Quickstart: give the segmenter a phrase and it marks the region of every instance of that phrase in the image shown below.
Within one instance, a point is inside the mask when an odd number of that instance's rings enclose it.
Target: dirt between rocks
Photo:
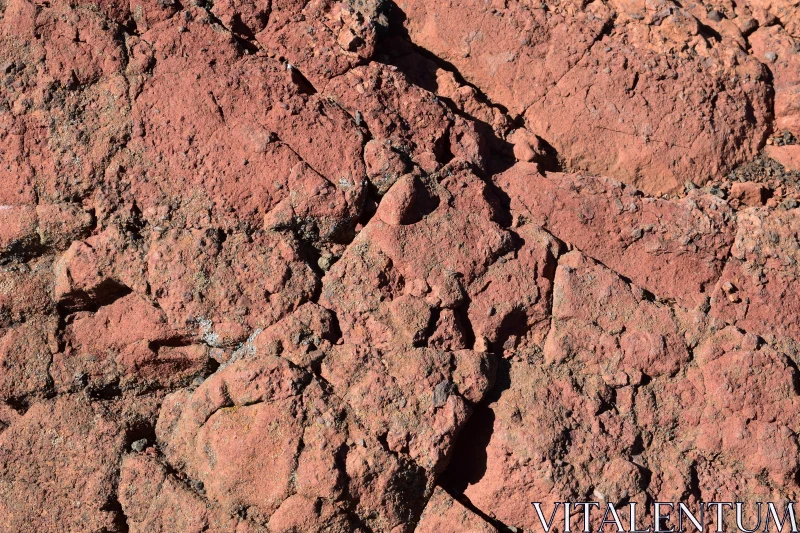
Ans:
[[[796,0],[721,0],[705,4],[660,0],[529,1],[329,0],[255,2],[248,0],[0,0],[0,533],[288,533],[519,532],[540,528],[531,501],[598,501],[616,503],[796,500],[800,491],[800,143],[800,3]]]

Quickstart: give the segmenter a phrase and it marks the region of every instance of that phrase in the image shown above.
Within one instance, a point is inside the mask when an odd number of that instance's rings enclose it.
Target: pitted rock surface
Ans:
[[[782,501],[799,495],[798,393],[800,220],[800,4],[795,0],[753,0],[708,4],[649,1],[446,2],[358,0],[177,2],[170,0],[4,0],[0,2],[0,533],[83,531],[89,533],[478,533],[538,530],[533,501],[598,501],[624,506],[659,501]]]

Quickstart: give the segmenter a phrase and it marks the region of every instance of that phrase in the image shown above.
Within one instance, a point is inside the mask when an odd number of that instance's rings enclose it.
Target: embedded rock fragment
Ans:
[[[670,308],[650,302],[640,289],[632,288],[620,278],[597,266],[575,251],[561,258],[555,281],[552,324],[543,353],[546,363],[569,363],[578,365],[587,372],[593,372],[612,384],[639,383],[643,380],[661,376],[673,376],[690,358],[679,324]]]
[[[303,72],[317,90],[321,90],[327,81],[343,74],[374,53],[378,31],[387,25],[386,17],[382,10],[383,2],[377,0],[357,1],[338,1],[325,0],[317,2],[299,2],[293,1],[278,3],[270,6],[269,19],[266,24],[256,16],[241,16],[250,15],[248,2],[233,2],[234,10],[245,28],[243,35],[253,34],[257,42],[266,49],[286,58],[289,64]]]
[[[34,320],[6,329],[0,329],[0,401],[29,402],[32,396],[45,394],[52,384],[49,372],[54,355],[58,350],[58,328],[57,319],[52,318]]]
[[[52,292],[53,279],[52,266],[52,260],[47,258],[30,261],[24,265],[10,265],[6,267],[0,267],[0,330],[18,324],[33,321],[42,316],[52,315],[55,307]]]
[[[653,195],[679,192],[688,179],[703,184],[710,178],[719,178],[756,155],[766,136],[772,116],[771,96],[764,67],[751,56],[726,43],[708,46],[700,36],[700,51],[688,54],[674,53],[666,60],[659,51],[643,52],[646,44],[629,47],[628,40],[637,40],[637,29],[631,28],[629,35],[612,36],[601,40],[547,93],[525,111],[528,127],[555,147],[570,168],[611,176]],[[673,17],[678,18],[679,8],[671,8],[678,12],[661,23],[663,29]]]
[[[412,162],[427,172],[433,172],[447,162],[446,148],[454,119],[447,107],[432,94],[413,83],[410,77],[396,67],[372,63],[368,65],[357,67],[330,82],[325,92],[340,102],[350,115],[359,118],[368,129],[374,139],[365,145],[364,158],[370,181],[381,195],[385,193],[400,176],[409,170]]]
[[[184,32],[175,24],[161,23],[144,33],[136,51],[138,61],[146,66],[137,79],[137,100],[132,112],[134,125],[127,153],[132,165],[124,171],[145,217],[155,225],[165,225],[162,219],[197,229],[212,223],[230,229],[253,229],[262,226],[264,215],[276,209],[287,216],[286,225],[310,226],[318,238],[332,238],[354,225],[363,201],[362,193],[365,171],[361,154],[365,139],[353,120],[332,102],[303,90],[282,63],[261,54],[245,56],[238,41],[201,9],[184,10]]]
[[[745,19],[750,18],[755,19],[760,26],[768,26],[777,25],[783,27],[788,33],[796,38],[800,35],[800,16],[797,11],[798,4],[796,0],[751,0],[735,7],[736,12]]]
[[[530,9],[518,2],[511,2],[505,7],[481,16],[486,7],[478,1],[466,2],[449,8],[447,17],[438,16],[435,5],[418,1],[408,1],[398,5],[405,15],[405,24],[413,42],[454,65],[468,81],[483,89],[491,100],[500,103],[519,115],[543,95],[555,82],[573,67],[602,34],[612,15],[611,11],[601,4],[593,3],[582,9],[574,4],[563,5],[549,16],[545,5]],[[520,36],[527,30],[536,28],[524,41]],[[551,46],[556,42],[568,44],[567,46]]]
[[[748,37],[754,55],[767,66],[772,74],[775,93],[774,109],[775,117],[774,127],[778,131],[790,131],[796,135],[800,135],[800,18],[799,16],[796,33],[792,35],[779,25],[774,25],[761,28]]]
[[[310,367],[320,361],[336,340],[337,332],[334,313],[316,304],[309,302],[299,307],[296,311],[263,331],[258,333],[235,353],[234,357],[246,357],[258,353],[279,356],[301,367]]]
[[[514,229],[520,243],[516,250],[500,258],[469,289],[470,302],[468,316],[475,335],[488,341],[494,348],[494,353],[500,353],[504,350],[518,351],[541,348],[549,327],[549,317],[552,304],[552,283],[556,262],[560,252],[559,245],[554,238],[533,224],[528,224]]]
[[[54,297],[62,309],[72,312],[76,311],[95,310],[104,305],[111,303],[134,290],[145,293],[146,281],[143,271],[144,261],[140,243],[128,238],[116,227],[111,227],[87,239],[74,241],[64,253],[60,255],[53,266],[54,276]]]
[[[0,401],[24,406],[51,393],[52,381],[49,371],[54,354],[59,351],[59,336],[58,317],[54,316],[55,306],[52,297],[52,259],[42,258],[30,261],[26,264],[12,264],[0,270]]]
[[[208,531],[213,533],[250,531],[254,532],[267,531],[254,526],[250,529],[240,525],[240,520],[236,517],[227,515],[219,509],[215,509],[189,486],[180,480],[154,457],[146,454],[131,454],[124,457],[121,464],[119,501],[131,532],[176,533],[188,533],[198,531]]]
[[[0,89],[0,101],[5,112],[0,120],[0,139],[4,148],[0,160],[4,183],[0,197],[0,205],[70,202],[88,196],[100,186],[108,163],[121,148],[130,129],[130,105],[124,73],[126,52],[123,40],[118,37],[121,28],[91,8],[60,3],[43,7],[26,0],[15,0],[4,7],[0,41],[0,54],[3,58],[5,82]]]
[[[14,260],[24,260],[43,254],[47,249],[57,250],[65,248],[73,241],[85,235],[92,222],[92,216],[74,204],[41,204],[35,208],[26,205],[14,206],[0,206],[0,262],[4,263]]]
[[[731,199],[738,200],[743,206],[756,207],[763,206],[767,201],[769,194],[768,189],[761,184],[750,182],[736,182],[731,185]]]
[[[420,348],[373,351],[354,346],[346,345],[332,349],[322,364],[322,375],[331,385],[334,392],[348,404],[359,422],[377,437],[384,439],[390,451],[397,453],[406,453],[418,464],[427,470],[436,473],[440,472],[445,466],[457,433],[469,416],[472,405],[480,401],[492,382],[493,374],[493,362],[487,355],[468,350],[449,352]]]
[[[785,146],[768,146],[765,153],[784,167],[787,171],[796,172],[800,172],[800,145],[789,145]]]
[[[312,270],[299,256],[296,242],[291,236],[270,232],[260,232],[251,236],[241,233],[230,235],[211,230],[170,230],[152,243],[146,258],[148,281],[155,298],[173,327],[191,330],[207,344],[216,347],[231,346],[246,339],[252,330],[272,325],[309,299],[316,290],[318,282]]]
[[[35,210],[27,206],[3,206],[0,210],[0,222],[2,229],[0,232],[0,258],[4,258],[13,254],[17,251],[32,245],[35,238],[36,223]]]
[[[164,312],[135,293],[99,309],[96,313],[76,313],[64,331],[65,349],[54,356],[51,371],[56,389],[60,391],[76,390],[88,385],[90,389],[99,390],[110,387],[128,388],[132,387],[157,388],[187,384],[194,378],[204,373],[208,359],[207,346],[192,345],[168,325]]]

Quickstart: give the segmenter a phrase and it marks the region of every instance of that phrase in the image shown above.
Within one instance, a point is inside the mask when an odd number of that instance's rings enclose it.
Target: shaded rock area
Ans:
[[[90,533],[305,533],[516,532],[540,527],[532,502],[594,501],[645,507],[652,501],[784,501],[800,494],[798,362],[800,355],[800,8],[796,0],[695,3],[648,1],[443,2],[362,0],[293,2],[130,0],[2,0],[0,4],[0,533],[80,531]]]

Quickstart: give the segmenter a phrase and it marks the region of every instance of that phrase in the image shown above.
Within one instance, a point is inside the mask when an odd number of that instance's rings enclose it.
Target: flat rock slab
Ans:
[[[702,303],[720,275],[732,243],[735,227],[733,212],[725,202],[715,196],[697,192],[677,201],[648,198],[638,191],[613,180],[582,175],[557,173],[539,174],[534,165],[520,163],[494,178],[496,184],[509,198],[513,216],[537,223],[563,241],[571,244],[661,298],[674,299],[682,306],[692,308]]]
[[[800,172],[800,145],[787,145],[785,146],[768,146],[765,151],[767,155],[782,165],[787,171],[796,172]]]

